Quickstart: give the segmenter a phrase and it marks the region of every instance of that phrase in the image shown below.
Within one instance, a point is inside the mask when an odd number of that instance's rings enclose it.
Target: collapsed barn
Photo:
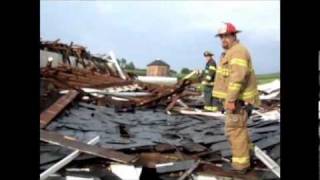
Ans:
[[[173,84],[165,83],[166,79],[157,78],[158,83],[143,82],[133,74],[129,74],[121,69],[112,52],[108,55],[92,55],[83,46],[61,43],[57,40],[52,42],[46,41],[41,42],[40,51],[41,55],[40,82],[40,179],[121,179],[125,180],[144,179],[237,179],[279,179],[280,149],[280,81],[276,80],[271,83],[259,86],[260,96],[263,105],[254,111],[248,122],[248,127],[252,141],[261,152],[267,160],[263,161],[261,156],[253,158],[253,169],[247,174],[243,175],[228,171],[223,168],[226,163],[230,162],[231,153],[229,144],[224,133],[224,115],[220,112],[204,112],[200,110],[203,106],[203,100],[201,93],[197,92],[193,81],[185,79],[180,80]]]

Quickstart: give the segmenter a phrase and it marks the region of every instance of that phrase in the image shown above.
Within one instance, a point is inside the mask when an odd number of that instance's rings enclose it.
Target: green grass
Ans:
[[[146,76],[146,71],[147,73],[146,69],[135,69],[133,70],[127,69],[124,70],[127,72],[133,73],[139,76]],[[176,72],[172,70],[170,70],[169,75],[171,77],[176,77]]]
[[[133,70],[127,69],[124,70],[127,72],[133,73],[139,76],[145,76],[146,74],[146,69],[135,69]]]
[[[258,82],[258,84],[263,84],[271,82],[276,79],[280,79],[280,73],[271,73],[267,74],[258,74],[257,76]]]
[[[262,84],[271,82],[276,79],[280,79],[280,73],[271,73],[267,74],[257,74],[258,84]],[[134,73],[138,75],[139,76],[145,76],[146,74],[146,69],[140,69],[130,70],[126,69],[125,71]],[[175,73],[171,71],[169,76],[176,77],[180,80],[182,80],[180,79],[188,74]],[[199,84],[199,87],[201,90],[200,86]]]
[[[258,83],[258,84],[262,84],[271,82],[276,79],[280,79],[280,73],[271,73],[267,74],[259,74],[257,75]],[[188,74],[180,74],[180,72],[177,76],[179,80],[180,79],[186,75]]]
[[[280,79],[280,73],[271,73],[267,74],[259,74],[257,75],[258,83],[259,84],[263,84],[271,82],[276,79]],[[202,87],[201,83],[197,84],[196,83],[197,90],[200,92],[204,91],[203,90],[203,85]],[[181,76],[183,77],[182,74]]]

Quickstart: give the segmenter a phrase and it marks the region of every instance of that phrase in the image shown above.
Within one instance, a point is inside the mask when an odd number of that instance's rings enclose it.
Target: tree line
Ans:
[[[124,58],[119,58],[121,59],[117,58],[117,60],[121,68],[124,69],[134,70],[135,68],[135,66],[133,62],[131,60],[130,62],[128,61]]]

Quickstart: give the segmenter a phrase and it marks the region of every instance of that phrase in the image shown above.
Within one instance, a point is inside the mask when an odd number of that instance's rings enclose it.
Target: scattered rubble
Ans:
[[[192,86],[193,82],[186,79],[178,81],[171,79],[160,80],[155,83],[142,81],[134,75],[122,71],[116,63],[113,53],[99,57],[90,54],[85,47],[72,44],[69,45],[57,42],[41,42],[41,51],[62,54],[61,62],[57,63],[53,60],[41,59],[42,63],[40,80],[41,84],[40,89],[40,169],[43,175],[41,179],[51,179],[57,177],[68,179],[79,177],[96,178],[133,180],[134,179],[187,179],[191,177],[195,179],[205,179],[209,177],[217,179],[229,178],[248,179],[280,179],[258,158],[254,156],[253,161],[254,170],[245,175],[224,171],[223,164],[229,162],[231,155],[230,146],[224,134],[224,116],[221,112],[213,113],[201,111],[203,100],[200,93],[196,92]],[[252,142],[278,164],[280,164],[280,81],[276,80],[268,84],[260,85],[259,90],[261,94],[262,106],[254,111],[248,122],[248,128]],[[88,141],[98,137],[98,141],[93,143]]]

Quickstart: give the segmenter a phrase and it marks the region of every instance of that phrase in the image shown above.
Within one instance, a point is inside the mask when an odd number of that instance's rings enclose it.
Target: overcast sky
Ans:
[[[179,71],[184,67],[192,69],[199,69],[204,67],[204,60],[202,54],[204,50],[211,50],[219,58],[222,51],[219,39],[214,36],[222,22],[231,22],[243,32],[238,35],[241,42],[248,47],[257,73],[280,72],[280,1],[275,0],[261,1],[237,1],[150,1],[41,1],[40,16],[40,33],[43,40],[55,40],[60,38],[62,42],[68,43],[72,41],[77,44],[85,45],[91,53],[106,53],[113,49],[117,57],[124,57],[135,64],[138,68],[143,68],[156,58],[160,58],[167,62],[173,69]]]

